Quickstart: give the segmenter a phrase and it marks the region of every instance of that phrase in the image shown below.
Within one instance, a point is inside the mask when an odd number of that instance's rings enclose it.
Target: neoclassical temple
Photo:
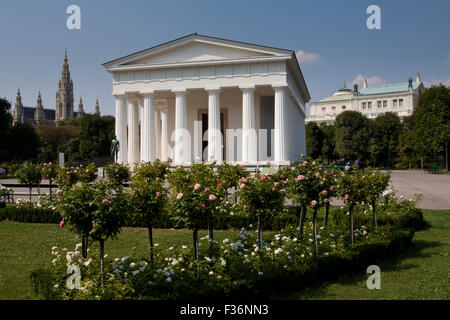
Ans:
[[[103,64],[104,68],[113,75],[113,88],[112,93],[115,98],[116,134],[120,144],[118,162],[134,164],[140,161],[153,161],[157,158],[163,160],[170,158],[177,164],[188,164],[198,160],[211,160],[250,164],[256,164],[270,160],[274,163],[287,164],[296,159],[306,151],[305,134],[305,104],[311,99],[294,51],[194,34],[186,36]]]

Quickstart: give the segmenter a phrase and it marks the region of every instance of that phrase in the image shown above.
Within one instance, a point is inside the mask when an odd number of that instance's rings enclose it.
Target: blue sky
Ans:
[[[427,85],[441,82],[450,86],[450,0],[419,1],[406,0],[386,1],[345,0],[283,1],[222,0],[158,1],[117,1],[44,0],[38,1],[2,0],[0,4],[0,94],[14,103],[17,89],[21,89],[24,106],[36,106],[37,92],[41,90],[44,108],[55,108],[55,95],[64,56],[64,50],[68,50],[70,68],[74,84],[75,110],[81,94],[86,112],[93,112],[96,98],[98,98],[102,114],[114,114],[114,100],[112,96],[112,76],[102,68],[102,63],[195,32],[205,35],[300,51],[300,65],[313,101],[329,96],[346,82],[348,88],[355,79],[369,78],[369,84],[406,81],[418,71]],[[76,3],[81,9],[81,30],[69,30],[66,26],[66,7]],[[381,30],[369,30],[366,26],[366,8],[373,3],[381,8]]]

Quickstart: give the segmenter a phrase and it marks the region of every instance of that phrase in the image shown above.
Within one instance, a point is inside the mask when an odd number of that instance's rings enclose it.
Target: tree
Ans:
[[[340,157],[344,158],[345,161],[349,160],[353,160],[359,157],[364,158],[368,155],[368,147],[370,139],[370,127],[368,127],[370,120],[364,117],[360,112],[354,111],[344,111],[337,116],[335,124],[336,144],[336,151]]]
[[[399,137],[399,141],[398,150],[400,157],[401,162],[400,164],[403,168],[407,163],[409,170],[413,166],[410,164],[418,161],[417,150],[415,149],[413,127],[413,122],[412,115],[403,119],[402,127],[402,131]]]
[[[418,103],[413,113],[414,128],[413,133],[414,144],[420,155],[426,157],[435,163],[444,152],[450,139],[450,88],[440,84],[440,86],[434,86],[424,91],[419,97]]]
[[[39,185],[42,180],[42,176],[41,167],[32,163],[28,162],[25,162],[21,168],[17,170],[16,174],[18,179],[19,183],[24,184],[29,187],[29,200],[31,203],[32,188],[33,186],[38,185]]]
[[[383,163],[385,167],[391,167],[394,163],[398,153],[398,146],[400,133],[402,128],[400,118],[395,114],[389,112],[376,118],[374,122],[375,126],[374,127],[373,137],[371,140],[371,152],[376,158],[376,163]],[[376,146],[372,147],[374,143]]]
[[[320,124],[320,128],[323,134],[323,140],[322,149],[321,151],[322,157],[326,158],[328,163],[330,163],[338,159],[338,155],[337,155],[335,150],[336,148],[336,144],[335,129],[334,125],[329,124],[325,123],[321,123],[323,124]]]
[[[9,153],[7,147],[9,144],[8,134],[12,124],[12,115],[10,114],[11,104],[8,100],[4,98],[0,98],[0,161],[4,161],[9,160]]]
[[[76,137],[78,132],[78,128],[73,125],[67,125],[55,127],[51,127],[40,125],[36,126],[36,132],[40,139],[43,151],[40,155],[40,160],[45,162],[50,161],[55,161],[58,157],[58,152],[62,146],[68,143],[72,139]]]
[[[41,142],[34,128],[28,124],[22,123],[17,122],[9,131],[8,138],[8,145],[9,159],[22,161],[29,160],[33,160],[37,159],[40,149]]]
[[[78,133],[76,137],[70,140],[64,148],[68,154],[69,161],[86,160],[91,160],[96,158],[110,155],[110,151],[111,141],[113,137],[115,128],[115,121],[113,116],[105,116],[101,117],[98,115],[91,115],[89,114],[82,117],[80,121]]]
[[[321,156],[324,137],[324,135],[320,127],[314,122],[308,122],[305,129],[306,133],[306,149],[307,155],[315,159],[319,158]]]

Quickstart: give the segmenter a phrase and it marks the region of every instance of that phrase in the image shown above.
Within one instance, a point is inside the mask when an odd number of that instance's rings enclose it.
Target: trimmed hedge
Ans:
[[[60,214],[49,209],[21,207],[17,207],[13,205],[8,205],[4,208],[0,208],[0,221],[6,220],[29,223],[59,223],[62,219]],[[379,226],[387,225],[391,225],[398,228],[412,228],[416,230],[423,228],[425,224],[421,209],[414,209],[399,217],[383,215],[380,215],[377,220]],[[263,230],[280,230],[289,225],[298,225],[299,219],[298,208],[292,206],[287,208],[287,211],[263,221]],[[256,221],[254,221],[249,217],[238,213],[238,214],[219,217],[214,227],[215,230],[239,229],[243,227],[247,228],[251,224],[256,225]],[[174,228],[176,229],[184,227],[176,224],[171,218],[169,214],[159,219],[153,227],[164,229]],[[365,225],[371,225],[371,220],[370,216],[364,217],[357,217],[355,219],[364,219]],[[138,223],[129,221],[126,226],[131,227],[146,227]],[[345,216],[335,217],[335,219],[344,219],[341,223],[347,223]],[[311,213],[308,209],[307,218],[311,218]],[[332,209],[330,213],[333,215],[333,211],[338,212]],[[204,226],[205,230],[208,227]]]

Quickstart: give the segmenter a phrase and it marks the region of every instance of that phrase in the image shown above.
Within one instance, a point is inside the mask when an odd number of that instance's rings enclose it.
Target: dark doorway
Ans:
[[[205,134],[205,133],[208,129],[208,113],[203,113],[201,114],[202,126],[202,161],[206,161],[210,160],[206,158],[209,156],[204,151],[208,144],[208,141],[204,141],[203,138]],[[223,138],[224,136],[224,113],[220,113],[220,125],[222,136]],[[227,159],[225,157],[225,150],[224,146],[225,142],[222,138],[222,153],[223,159]]]

